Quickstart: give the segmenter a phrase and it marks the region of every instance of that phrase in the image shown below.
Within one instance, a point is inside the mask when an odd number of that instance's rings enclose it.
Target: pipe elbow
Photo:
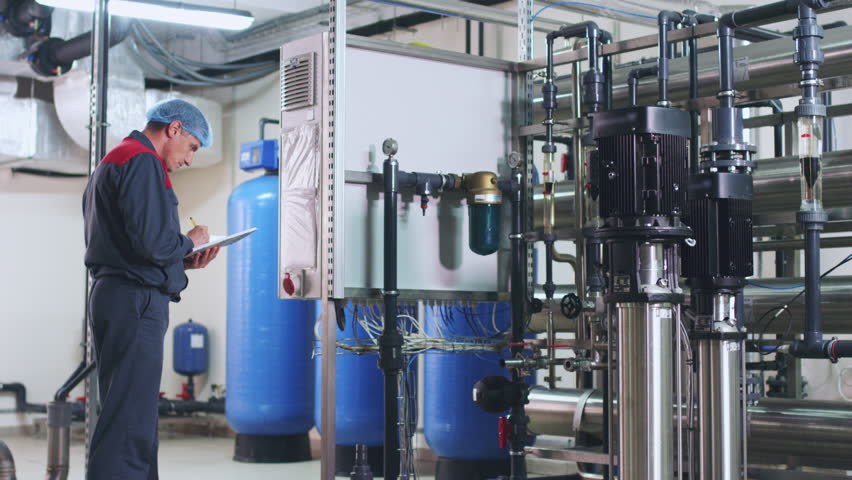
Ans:
[[[821,9],[826,7],[828,3],[826,0],[799,0],[797,4],[804,6],[814,9]]]
[[[608,44],[612,43],[613,39],[612,34],[606,30],[600,29],[598,35],[598,40],[603,44]]]
[[[585,22],[588,37],[597,39],[599,36],[600,29],[596,22],[592,21]]]
[[[725,13],[718,21],[718,26],[717,30],[718,36],[732,36],[734,30],[738,27],[733,13]]]
[[[679,23],[683,21],[683,15],[680,13],[672,11],[663,10],[659,12],[658,17],[658,25],[662,26],[666,26],[675,24]]]

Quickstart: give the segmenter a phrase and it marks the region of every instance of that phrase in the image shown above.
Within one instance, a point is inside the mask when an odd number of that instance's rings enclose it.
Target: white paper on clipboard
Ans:
[[[243,231],[226,236],[219,236],[211,235],[209,242],[196,247],[185,257],[187,257],[204,250],[217,246],[228,246],[242,239],[255,232],[258,228],[254,227]]]

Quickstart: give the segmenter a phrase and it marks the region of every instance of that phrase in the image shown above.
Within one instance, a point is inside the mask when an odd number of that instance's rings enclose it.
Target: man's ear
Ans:
[[[172,137],[177,136],[181,131],[182,127],[182,123],[178,120],[174,120],[168,125],[167,129],[167,136]]]

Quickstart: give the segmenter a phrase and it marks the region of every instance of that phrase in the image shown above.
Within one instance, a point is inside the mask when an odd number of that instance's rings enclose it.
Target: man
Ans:
[[[135,131],[104,157],[89,181],[83,199],[86,244],[85,263],[93,280],[88,306],[97,362],[101,411],[92,439],[88,462],[88,480],[158,480],[157,457],[158,404],[163,358],[163,343],[168,324],[169,301],[178,301],[188,282],[184,269],[203,268],[217,256],[218,247],[188,256],[194,247],[210,241],[206,226],[197,226],[184,235],[180,231],[176,197],[168,174],[192,163],[194,153],[213,142],[209,124],[197,107],[183,100],[171,99],[158,104],[147,112],[148,123],[142,132]]]

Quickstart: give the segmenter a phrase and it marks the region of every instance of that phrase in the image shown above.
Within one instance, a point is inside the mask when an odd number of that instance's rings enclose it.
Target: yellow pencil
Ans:
[[[190,220],[193,226],[193,227],[197,227],[198,226],[192,217],[190,217]]]

